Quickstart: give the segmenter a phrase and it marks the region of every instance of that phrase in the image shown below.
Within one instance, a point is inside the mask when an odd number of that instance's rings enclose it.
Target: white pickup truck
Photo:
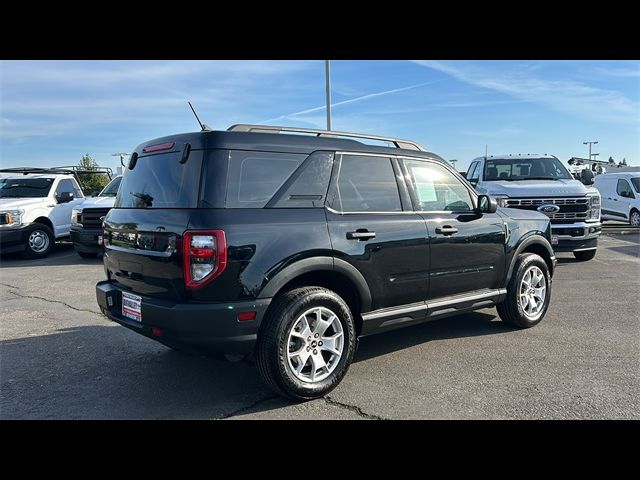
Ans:
[[[84,195],[74,175],[87,172],[76,170],[27,168],[1,169],[0,188],[0,254],[15,252],[22,252],[26,258],[44,258],[50,253],[55,241],[69,237],[73,208],[84,201]]]

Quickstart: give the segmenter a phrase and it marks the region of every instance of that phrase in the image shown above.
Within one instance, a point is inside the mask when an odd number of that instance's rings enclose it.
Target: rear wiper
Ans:
[[[153,201],[153,197],[145,193],[130,192],[130,194],[137,198],[141,199],[145,204],[147,206],[151,206]]]

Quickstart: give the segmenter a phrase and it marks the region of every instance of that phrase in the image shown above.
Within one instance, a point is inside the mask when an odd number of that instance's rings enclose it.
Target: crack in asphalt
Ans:
[[[389,420],[389,419],[373,414],[365,413],[360,407],[343,403],[336,400],[327,395],[323,398],[327,404],[351,411],[355,413],[359,416],[365,419],[372,420]]]
[[[264,402],[279,398],[275,395],[270,395],[270,396],[259,399],[246,406],[242,407],[231,412],[211,419],[215,420],[223,420],[238,415],[247,411],[251,409]]]
[[[9,291],[9,293],[21,298],[39,299],[40,300],[51,303],[55,303],[63,305],[73,310],[81,312],[86,312],[101,316],[104,316],[100,313],[92,310],[87,309],[83,309],[75,307],[65,302],[57,300],[53,300],[38,296],[32,295],[26,295],[19,292],[19,288],[4,283],[0,283],[0,285],[6,286],[17,291]]]

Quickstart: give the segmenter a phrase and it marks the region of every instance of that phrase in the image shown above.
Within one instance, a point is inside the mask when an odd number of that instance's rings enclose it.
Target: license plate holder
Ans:
[[[551,244],[554,245],[558,245],[559,242],[558,235],[552,235],[551,240]]]
[[[142,321],[141,307],[142,301],[142,297],[138,295],[133,294],[126,292],[122,292],[122,313],[123,317],[127,318],[134,321],[141,323]]]

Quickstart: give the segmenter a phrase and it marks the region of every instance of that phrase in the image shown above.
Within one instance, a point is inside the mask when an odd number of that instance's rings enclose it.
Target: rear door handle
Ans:
[[[618,201],[618,199],[617,198],[613,198],[614,201]]]
[[[376,237],[376,232],[370,232],[366,229],[358,229],[353,232],[347,232],[346,237],[347,239],[354,240],[365,241]]]
[[[435,232],[438,234],[441,234],[446,236],[451,235],[452,235],[458,232],[458,229],[447,225],[444,226],[435,228]]]

